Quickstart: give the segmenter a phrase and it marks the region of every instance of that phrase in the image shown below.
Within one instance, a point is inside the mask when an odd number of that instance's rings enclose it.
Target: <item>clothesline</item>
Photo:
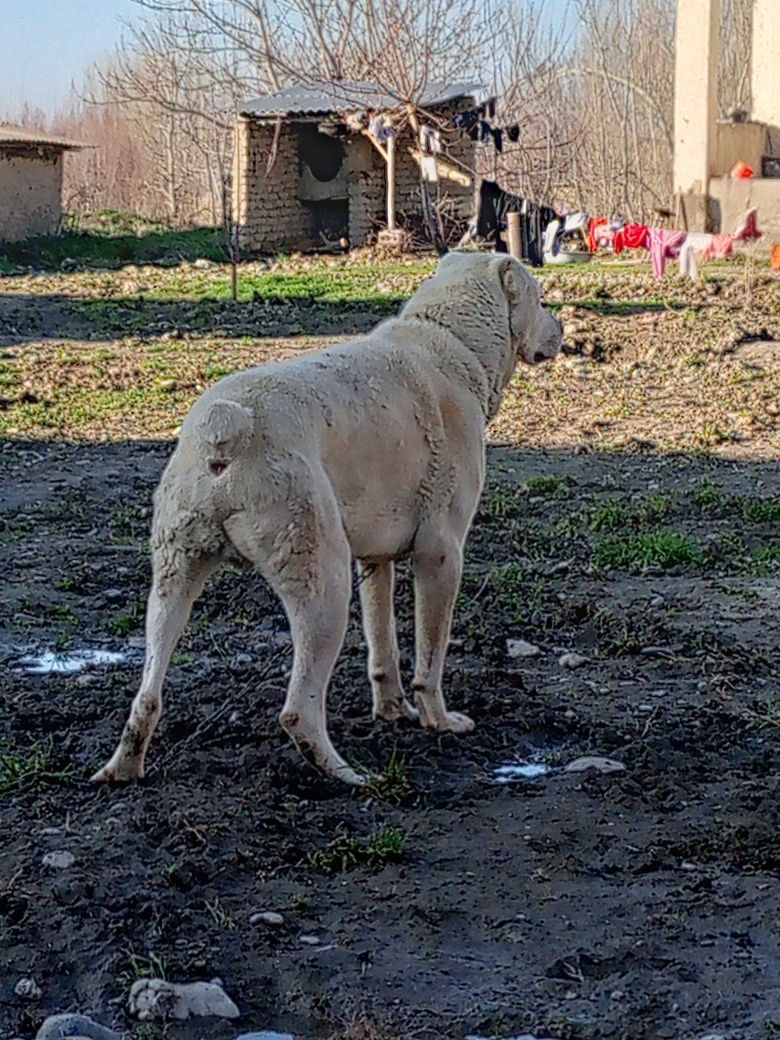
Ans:
[[[654,276],[658,279],[664,278],[667,260],[680,260],[680,275],[686,275],[693,280],[698,279],[698,263],[716,259],[723,259],[732,253],[736,242],[758,240],[763,236],[757,225],[757,211],[754,207],[747,213],[740,224],[731,233],[713,234],[655,227],[638,224],[619,224],[602,217],[589,219],[588,246],[591,253],[595,253],[601,248],[611,246],[614,255],[621,255],[625,249],[647,249],[651,255]]]
[[[492,242],[496,251],[507,251],[501,233],[507,230],[507,214],[520,214],[521,258],[537,268],[558,256],[567,237],[576,237],[591,255],[606,247],[619,256],[626,250],[644,249],[650,252],[655,278],[664,278],[668,259],[680,259],[680,274],[696,280],[700,263],[730,255],[736,242],[758,240],[763,236],[757,225],[757,210],[751,209],[738,227],[728,234],[705,234],[609,220],[604,217],[590,217],[583,212],[563,213],[555,206],[540,203],[506,191],[495,182],[484,180],[480,184],[477,213],[458,246],[463,246],[476,239]]]

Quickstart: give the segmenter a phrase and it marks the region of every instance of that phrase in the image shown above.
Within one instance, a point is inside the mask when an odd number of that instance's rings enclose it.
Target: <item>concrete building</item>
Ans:
[[[421,219],[421,172],[420,125],[448,127],[452,116],[484,99],[484,89],[473,83],[431,84],[411,119],[374,83],[339,83],[293,87],[245,102],[237,117],[233,200],[234,217],[242,250],[266,252],[316,248],[326,242],[345,240],[353,247],[365,244],[379,234],[399,235],[401,229],[419,226]],[[465,224],[473,213],[473,177],[477,143],[464,133],[445,132],[446,153],[436,157],[433,169],[441,196],[446,194],[449,219]],[[398,127],[398,135],[382,141],[365,125],[373,118],[383,114]]]
[[[0,242],[13,242],[39,235],[55,234],[59,228],[62,215],[62,201],[61,197],[64,151],[84,147],[75,142],[24,127],[0,122]]]
[[[689,230],[732,231],[748,209],[756,207],[765,247],[780,240],[780,0],[753,0],[753,31],[751,63],[752,111],[747,119],[718,120],[717,99],[721,0],[677,0],[674,148],[674,190],[680,202],[682,217]],[[738,160],[753,168],[756,177],[749,180],[733,180],[729,173]]]

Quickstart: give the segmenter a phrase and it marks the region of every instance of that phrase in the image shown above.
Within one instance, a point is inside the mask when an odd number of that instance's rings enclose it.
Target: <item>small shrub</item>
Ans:
[[[374,833],[367,841],[348,835],[340,835],[325,848],[309,857],[313,866],[329,874],[346,873],[365,865],[378,871],[389,862],[401,859],[404,853],[405,840],[403,835],[399,830],[392,828],[382,828]]]
[[[677,532],[655,531],[639,532],[627,538],[606,538],[597,543],[593,551],[593,562],[600,567],[610,567],[634,571],[640,571],[649,567],[658,567],[664,569],[685,564],[703,565],[706,558],[704,553],[691,541]]]
[[[4,794],[9,792],[30,789],[37,790],[69,778],[69,770],[56,768],[51,743],[33,744],[24,752],[0,751],[0,793]]]
[[[767,498],[743,498],[740,503],[740,514],[743,520],[754,523],[780,523],[780,495]]]
[[[694,503],[701,508],[705,509],[722,504],[726,501],[726,495],[720,488],[707,478],[703,478],[697,485],[692,496]]]
[[[569,486],[571,482],[569,478],[552,474],[530,477],[525,484],[525,489],[531,494],[539,496],[562,498],[566,497]]]
[[[413,793],[413,789],[406,774],[405,766],[402,758],[393,751],[386,769],[383,773],[371,778],[365,789],[367,795],[379,801],[394,805],[400,805],[409,800]]]

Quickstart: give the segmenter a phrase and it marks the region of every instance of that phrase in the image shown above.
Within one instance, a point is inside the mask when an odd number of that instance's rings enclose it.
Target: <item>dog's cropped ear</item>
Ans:
[[[507,299],[510,315],[510,321],[521,318],[525,312],[527,317],[531,308],[539,305],[540,297],[540,291],[537,283],[519,261],[506,253],[495,258],[494,265]]]

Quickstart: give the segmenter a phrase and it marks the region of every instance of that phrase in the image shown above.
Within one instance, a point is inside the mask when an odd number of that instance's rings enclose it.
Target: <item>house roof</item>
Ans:
[[[362,109],[390,109],[398,107],[398,99],[385,91],[375,82],[369,81],[352,82],[345,81],[335,82],[328,81],[310,84],[303,84],[287,87],[277,92],[248,100],[238,107],[239,114],[258,118],[326,115],[336,112],[352,111]],[[419,100],[420,107],[431,107],[464,97],[475,97],[486,98],[491,95],[483,84],[470,81],[456,82],[431,82],[423,92]]]
[[[88,147],[86,144],[65,138],[59,135],[46,133],[36,129],[0,121],[0,150],[5,146],[27,147],[45,146],[63,149],[77,149]]]

